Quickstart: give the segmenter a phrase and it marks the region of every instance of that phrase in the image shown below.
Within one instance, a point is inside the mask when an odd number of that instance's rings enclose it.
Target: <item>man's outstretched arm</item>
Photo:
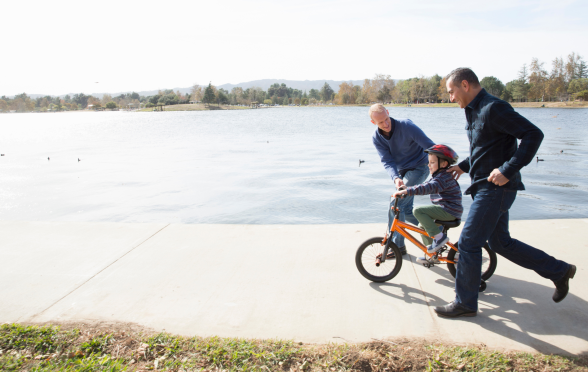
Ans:
[[[390,153],[390,150],[385,146],[377,142],[378,141],[373,141],[375,147],[380,157],[382,163],[385,169],[395,184],[397,188],[398,188],[404,184],[397,170],[397,166]]]

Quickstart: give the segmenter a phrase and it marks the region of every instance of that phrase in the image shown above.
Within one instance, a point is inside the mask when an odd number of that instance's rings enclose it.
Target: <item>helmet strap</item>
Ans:
[[[450,167],[450,163],[446,159],[440,158],[440,157],[436,155],[436,156],[438,160],[438,169],[431,175],[433,176],[437,175],[441,170],[445,170],[449,168]],[[441,162],[442,160],[447,162],[448,165],[445,167],[441,167]]]

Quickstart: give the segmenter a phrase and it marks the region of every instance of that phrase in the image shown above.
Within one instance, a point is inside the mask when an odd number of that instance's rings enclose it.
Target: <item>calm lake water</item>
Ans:
[[[6,114],[0,115],[0,168],[0,219],[34,221],[81,221],[278,224],[367,223],[386,222],[389,197],[394,187],[383,168],[370,139],[374,128],[367,115],[368,108],[349,108],[282,108],[238,111],[137,113],[119,112],[40,114]],[[531,163],[522,172],[526,190],[520,193],[511,211],[512,219],[588,218],[588,109],[516,109],[544,131],[545,139],[538,153],[544,161]],[[468,148],[463,111],[457,108],[390,108],[391,117],[410,118],[434,141],[452,146],[462,158],[467,156]],[[463,191],[469,184],[469,177],[459,179]],[[416,204],[427,204],[429,198],[417,197]],[[464,196],[466,211],[471,199]],[[359,168],[358,159],[366,160]]]

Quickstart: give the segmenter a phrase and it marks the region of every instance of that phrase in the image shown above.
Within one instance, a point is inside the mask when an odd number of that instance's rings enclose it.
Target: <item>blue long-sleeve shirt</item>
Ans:
[[[464,192],[469,195],[476,187],[488,183],[487,179],[492,171],[496,168],[510,181],[501,187],[509,189],[520,190],[525,189],[521,179],[520,170],[532,161],[544,137],[542,131],[514,110],[510,104],[487,93],[483,88],[474,99],[466,106],[465,111],[467,123],[466,129],[470,145],[470,156],[459,163],[459,167],[470,174],[472,185]],[[521,140],[517,148],[517,139]]]
[[[397,178],[402,178],[400,174],[404,171],[409,170],[428,163],[428,158],[424,150],[436,144],[428,138],[421,129],[414,124],[410,119],[401,119],[397,120],[390,118],[392,125],[391,135],[390,139],[386,139],[380,132],[378,127],[374,132],[372,138],[373,143],[387,172],[393,181]]]
[[[441,168],[431,179],[422,184],[413,186],[407,188],[407,193],[409,196],[420,195],[429,195],[432,203],[441,207],[447,212],[458,219],[460,219],[463,213],[462,196],[460,187],[457,181],[453,178],[452,174]]]

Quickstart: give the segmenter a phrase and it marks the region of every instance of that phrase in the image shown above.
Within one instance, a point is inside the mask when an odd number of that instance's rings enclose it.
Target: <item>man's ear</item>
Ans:
[[[376,125],[375,121],[374,120],[370,120],[372,124]]]
[[[470,85],[468,81],[466,80],[462,80],[461,84],[463,89],[467,92],[469,92]]]
[[[386,108],[386,112],[389,117],[389,113],[387,109]]]

